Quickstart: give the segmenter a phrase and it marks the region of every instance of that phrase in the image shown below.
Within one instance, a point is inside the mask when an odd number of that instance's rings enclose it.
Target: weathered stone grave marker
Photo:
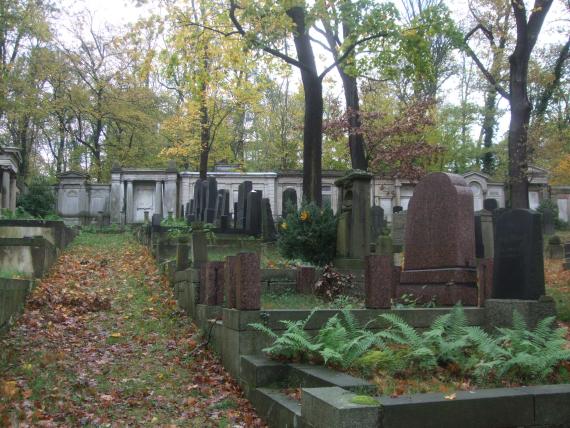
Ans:
[[[251,191],[247,196],[246,228],[245,229],[247,234],[254,235],[261,235],[261,209],[262,193],[259,191]]]
[[[286,217],[287,213],[292,212],[290,211],[297,212],[297,193],[295,189],[291,188],[288,188],[283,191],[282,198],[282,217]]]
[[[248,207],[247,206],[247,198],[248,194],[252,191],[252,181],[245,181],[240,183],[238,187],[238,191],[237,216],[236,228],[242,230],[246,228],[246,215]]]

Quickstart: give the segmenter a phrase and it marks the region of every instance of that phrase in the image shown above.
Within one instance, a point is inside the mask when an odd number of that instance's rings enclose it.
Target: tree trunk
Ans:
[[[511,116],[509,128],[508,141],[509,164],[508,191],[510,198],[511,208],[529,208],[527,171],[528,167],[528,127],[530,119],[531,105],[529,100],[527,90],[528,56],[525,61],[525,55],[517,55],[516,49],[510,59],[510,104]]]
[[[508,140],[509,164],[508,192],[510,196],[510,204],[512,208],[529,208],[528,187],[528,178],[527,174],[529,153],[528,140],[528,128],[530,120],[531,106],[528,96],[527,86],[528,78],[528,67],[531,53],[535,45],[543,23],[553,0],[537,0],[528,19],[524,3],[512,0],[511,4],[517,27],[517,36],[515,48],[512,54],[509,58],[510,70],[509,78],[510,96],[509,100],[511,112]]]
[[[492,85],[488,89],[485,100],[485,109],[482,127],[483,141],[483,146],[486,150],[482,159],[482,169],[484,173],[491,174],[494,172],[495,164],[495,157],[491,150],[493,143],[494,134],[496,126],[496,102],[497,94],[496,90]]]
[[[201,146],[200,149],[200,158],[199,173],[200,179],[206,179],[207,177],[209,150],[210,136],[209,117],[208,108],[206,104],[206,101],[203,97],[201,101],[200,116],[200,126],[201,124],[200,141]]]
[[[305,12],[304,7],[297,6],[287,10],[287,14],[293,21],[296,27],[294,39],[298,60],[304,66],[300,68],[305,99],[303,150],[303,198],[309,202],[313,202],[319,206],[322,205],[321,183],[322,175],[322,138],[323,104],[322,82],[318,75],[313,51],[308,32],[305,25]]]
[[[368,163],[366,155],[364,138],[360,130],[361,125],[359,105],[359,99],[357,82],[356,78],[345,73],[340,65],[338,68],[343,84],[344,92],[350,130],[348,141],[351,158],[351,164],[353,169],[368,170]]]

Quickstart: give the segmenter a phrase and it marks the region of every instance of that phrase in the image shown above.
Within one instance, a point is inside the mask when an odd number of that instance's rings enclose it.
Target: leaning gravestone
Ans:
[[[247,198],[248,194],[252,191],[252,181],[245,181],[240,183],[238,187],[238,193],[237,214],[237,218],[236,229],[245,229],[246,225],[247,202]]]
[[[288,188],[283,191],[282,198],[282,209],[281,213],[282,217],[286,217],[289,212],[297,212],[297,194],[296,189]]]
[[[534,211],[526,209],[514,209],[503,212],[497,219],[496,225],[493,285],[493,298],[500,299],[510,299],[537,300],[545,294],[542,229],[541,224],[541,215]]]
[[[247,196],[247,206],[246,221],[246,225],[245,229],[247,234],[254,235],[261,235],[261,207],[262,193],[257,191],[251,191]]]
[[[478,301],[476,265],[475,260],[475,245],[473,195],[464,178],[458,175],[442,173],[432,173],[423,178],[416,187],[408,208],[405,237],[405,262],[397,295],[412,294],[421,301],[435,299],[438,305],[453,305],[460,301],[465,305],[476,305]]]
[[[270,200],[267,198],[263,198],[261,205],[261,225],[263,240],[267,242],[272,241],[276,239],[277,234],[271,208]]]

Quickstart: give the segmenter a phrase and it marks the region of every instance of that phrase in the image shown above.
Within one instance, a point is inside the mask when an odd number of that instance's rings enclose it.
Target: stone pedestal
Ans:
[[[391,255],[369,255],[365,257],[365,302],[366,308],[373,309],[377,309],[390,308],[392,299],[395,295],[395,284],[393,260],[393,256]]]
[[[492,297],[493,281],[493,258],[487,258],[478,261],[477,271],[478,277],[479,301],[479,306],[483,306],[485,301]]]
[[[527,323],[529,329],[533,329],[539,321],[547,317],[556,315],[555,302],[551,297],[545,296],[538,300],[498,299],[488,299],[485,301],[486,321],[488,329],[493,330],[497,327],[512,327],[512,321],[513,311],[515,310],[521,314]]]
[[[162,199],[163,191],[163,183],[159,181],[155,183],[154,204],[154,214],[159,214],[162,218],[163,214],[163,197]]]
[[[132,180],[127,182],[126,195],[126,223],[131,224],[134,220],[134,201],[133,184]]]
[[[339,189],[338,210],[339,217],[337,229],[337,257],[341,258],[356,259],[361,261],[369,252],[371,221],[370,196],[370,182],[373,176],[367,172],[355,170],[334,182]]]
[[[239,310],[260,310],[261,304],[260,262],[259,256],[255,253],[238,253],[236,296],[236,308]]]
[[[421,300],[431,301],[434,297],[438,305],[453,305],[460,301],[465,305],[477,305],[478,301],[477,280],[475,258],[475,244],[473,196],[470,188],[461,176],[443,173],[433,173],[425,177],[416,187],[407,212],[404,266],[397,295],[412,294]]]

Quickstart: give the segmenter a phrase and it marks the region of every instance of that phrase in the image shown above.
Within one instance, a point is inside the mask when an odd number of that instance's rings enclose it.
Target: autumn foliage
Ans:
[[[428,167],[444,149],[429,142],[427,137],[434,122],[432,115],[433,103],[426,101],[418,101],[409,105],[402,111],[394,115],[390,115],[385,112],[359,112],[349,111],[340,116],[325,123],[324,130],[327,135],[332,138],[340,138],[346,134],[360,134],[364,136],[371,170],[387,176],[413,179],[418,179],[425,175]],[[350,126],[350,118],[358,114],[362,125],[356,128]]]

